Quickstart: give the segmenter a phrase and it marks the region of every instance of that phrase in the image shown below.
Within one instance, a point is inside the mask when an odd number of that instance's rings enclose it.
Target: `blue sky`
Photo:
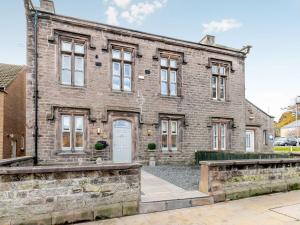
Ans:
[[[300,0],[225,0],[214,1],[206,0],[190,0],[186,1],[180,0],[55,0],[56,13],[72,16],[95,21],[112,23],[120,26],[197,42],[208,32],[216,37],[216,43],[238,48],[248,44],[254,46],[246,61],[246,97],[267,112],[278,118],[282,112],[280,108],[292,103],[294,97],[300,94]],[[21,64],[26,64],[26,56],[25,49],[26,39],[25,35],[26,29],[23,0],[1,1],[0,14],[0,26],[2,33],[0,37],[0,62],[4,63]],[[39,4],[39,0],[33,0],[35,5]]]

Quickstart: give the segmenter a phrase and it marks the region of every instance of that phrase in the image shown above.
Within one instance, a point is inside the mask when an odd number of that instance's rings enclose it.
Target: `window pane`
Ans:
[[[164,151],[168,150],[168,144],[167,135],[162,135],[162,150]]]
[[[167,81],[167,70],[161,70],[161,81]]]
[[[177,122],[176,121],[172,121],[171,124],[171,130],[172,134],[177,134]]]
[[[174,84],[175,83],[171,83],[170,86],[170,95],[175,96],[177,95],[177,87],[176,83]]]
[[[131,56],[132,58],[131,52],[125,52],[123,53],[124,57],[123,55],[125,61],[131,61]]]
[[[85,48],[84,50],[84,45],[82,44],[75,44],[75,53],[76,53],[84,54]]]
[[[76,56],[75,59],[75,70],[79,71],[83,71],[84,69],[84,58],[82,57]]]
[[[62,72],[61,83],[67,85],[71,85],[71,71],[69,70],[63,69]]]
[[[177,68],[177,60],[171,59],[170,62],[170,67],[175,68]]]
[[[112,58],[115,59],[121,59],[121,51],[116,49],[113,49],[112,52]]]
[[[168,93],[168,92],[167,89],[168,91],[167,86],[167,82],[161,82],[161,94],[163,95],[167,95]]]
[[[226,149],[226,124],[221,124],[221,149],[224,150]]]
[[[120,77],[118,76],[113,76],[112,83],[113,83],[113,87],[111,87],[115,90],[120,90]]]
[[[213,149],[216,149],[214,150],[218,149],[218,126],[217,124],[213,124]]]
[[[168,59],[166,58],[161,58],[161,62],[160,60],[161,64],[161,66],[167,67],[168,65]]]
[[[223,78],[220,78],[220,99],[225,99],[225,78],[221,77]]]
[[[131,91],[131,78],[124,78],[124,90],[127,91]]]
[[[120,76],[120,63],[114,62],[113,63],[113,75],[116,76]]]
[[[68,42],[62,41],[62,50],[65,51],[71,52],[72,48],[72,43]]]
[[[76,132],[75,139],[75,148],[82,148],[83,146],[83,133],[81,132]]]
[[[171,71],[170,74],[170,82],[172,83],[176,83],[177,82],[176,77],[176,71]]]
[[[70,130],[70,116],[62,116],[62,129],[65,130]]]
[[[62,68],[65,69],[71,69],[71,57],[72,56],[63,54],[62,57]]]
[[[162,126],[162,132],[163,134],[167,134],[168,132],[168,121],[165,121],[165,120],[161,122],[162,124],[161,128]]]
[[[214,65],[212,65],[212,73],[215,74],[219,74],[218,70],[218,66]]]
[[[172,151],[176,151],[177,149],[177,135],[172,135],[171,139],[172,143],[171,142]]]
[[[131,64],[124,64],[124,77],[132,78],[131,77]]]
[[[216,76],[212,76],[212,85],[211,83],[212,89],[212,96],[213,98],[217,98],[217,77]]]
[[[225,75],[225,71],[226,71],[225,67],[221,66],[220,68],[219,66],[219,74],[221,75]]]
[[[62,136],[63,134],[62,147],[65,148],[70,148],[71,147],[70,142],[70,132],[63,132]]]
[[[83,117],[81,116],[76,116],[75,119],[75,130],[78,131],[83,131]]]
[[[84,86],[84,73],[79,71],[76,71],[74,75],[75,76],[74,78],[74,82],[75,86]]]

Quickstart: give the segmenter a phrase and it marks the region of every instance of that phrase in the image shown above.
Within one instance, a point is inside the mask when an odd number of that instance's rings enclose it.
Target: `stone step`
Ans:
[[[214,202],[213,197],[209,196],[204,196],[206,197],[187,198],[183,199],[175,199],[156,201],[152,201],[143,202],[143,201],[140,203],[139,212],[141,214],[157,212],[169,210],[184,208],[199,206],[213,204]]]

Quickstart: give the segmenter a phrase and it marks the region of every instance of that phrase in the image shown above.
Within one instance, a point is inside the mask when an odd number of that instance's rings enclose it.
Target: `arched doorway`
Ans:
[[[116,163],[131,163],[132,161],[132,123],[126,120],[115,120],[113,123],[113,162]]]

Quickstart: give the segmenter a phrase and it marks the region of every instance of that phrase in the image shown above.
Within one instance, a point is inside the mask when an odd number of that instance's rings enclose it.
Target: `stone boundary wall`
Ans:
[[[11,167],[28,166],[33,166],[34,162],[34,157],[30,156],[21,156],[23,157],[18,157],[14,158],[4,159],[0,160],[0,167]]]
[[[216,161],[204,161],[200,162],[201,168],[201,178],[199,187],[200,191],[208,194],[214,197],[215,202],[238,199],[247,197],[254,196],[276,192],[280,192],[300,189],[300,158],[294,158],[292,159],[277,159],[255,160],[238,160]]]
[[[140,173],[141,165],[137,164],[112,164],[108,165],[61,166],[50,166],[4,167],[0,168],[0,225],[25,224],[41,224],[45,225],[70,223],[82,221],[88,221],[137,214],[139,210],[140,194],[141,190],[140,179]]]

